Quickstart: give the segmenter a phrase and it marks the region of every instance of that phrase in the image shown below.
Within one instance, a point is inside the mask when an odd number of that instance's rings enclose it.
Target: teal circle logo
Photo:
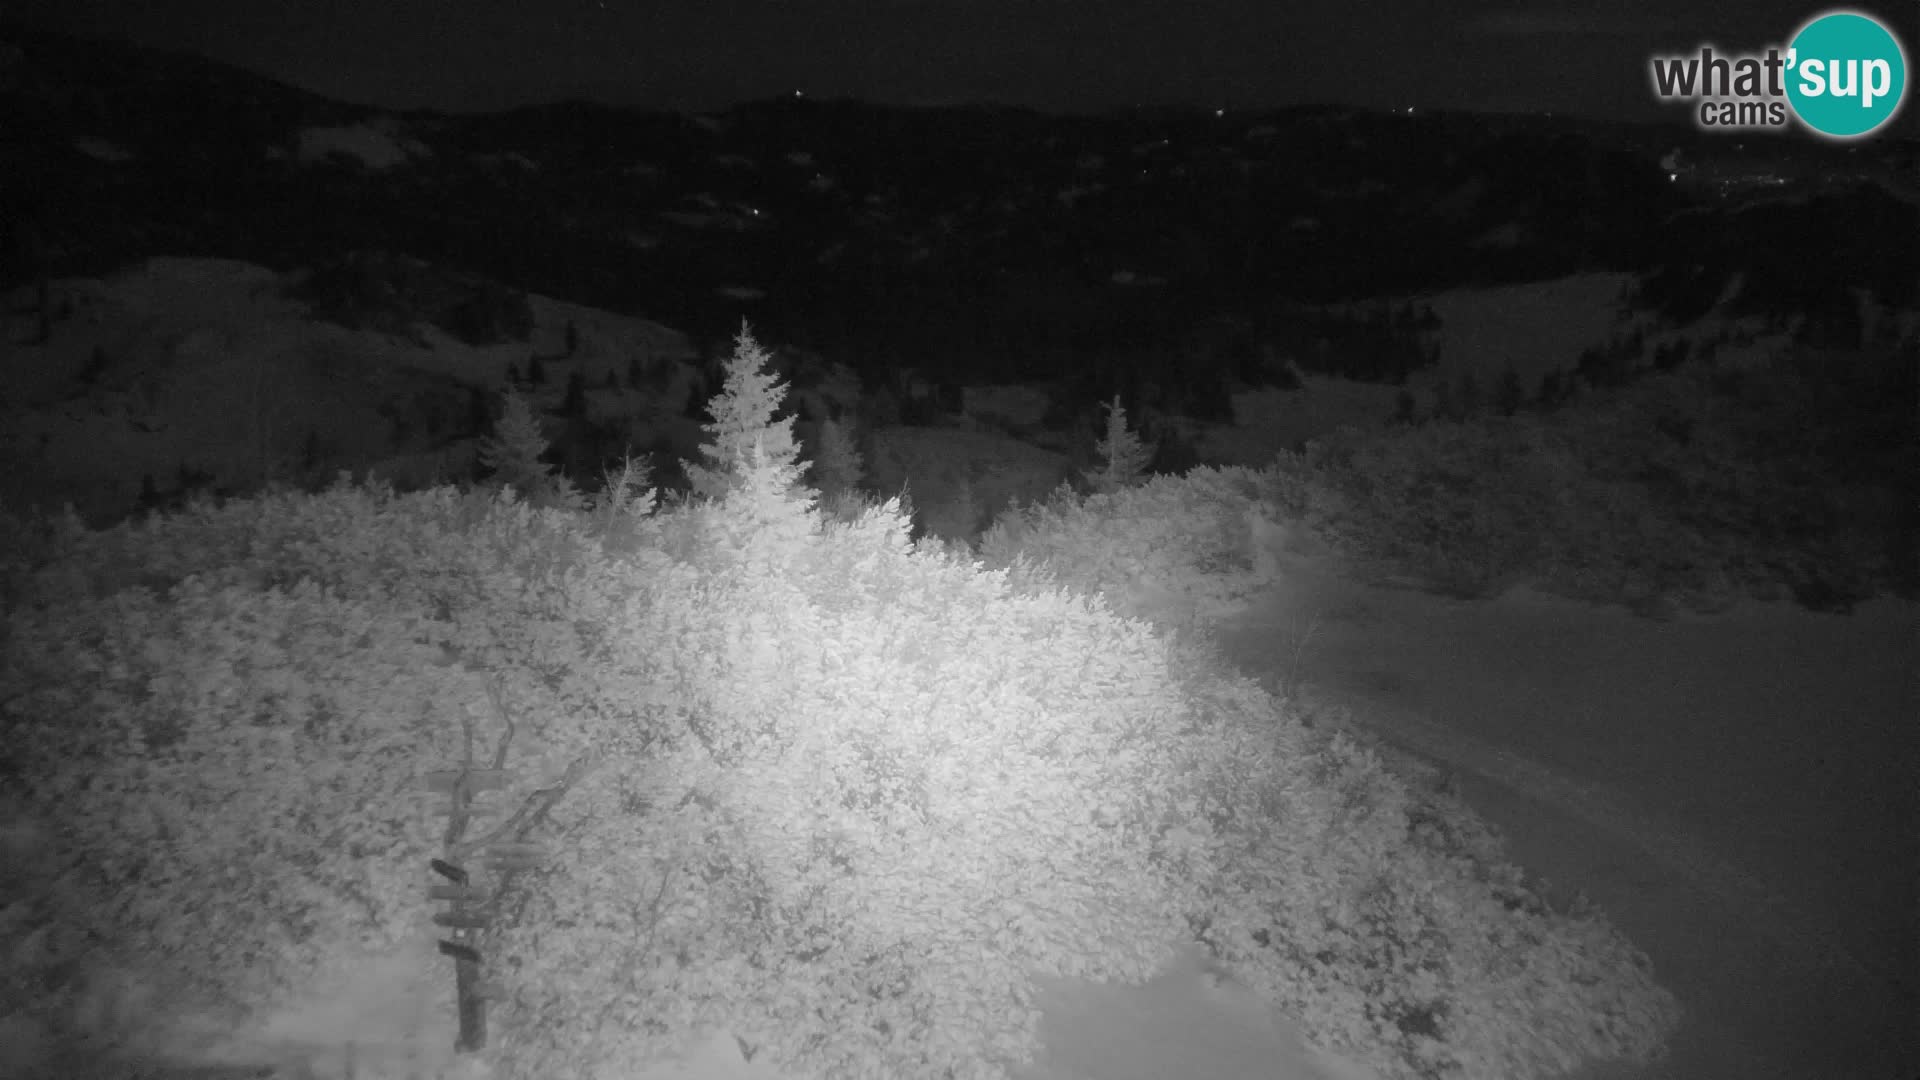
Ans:
[[[1819,16],[1802,27],[1789,45],[1786,93],[1790,104],[1803,123],[1822,135],[1847,139],[1865,135],[1890,121],[1899,111],[1906,87],[1906,60],[1902,48],[1891,32],[1874,18],[1847,10]]]

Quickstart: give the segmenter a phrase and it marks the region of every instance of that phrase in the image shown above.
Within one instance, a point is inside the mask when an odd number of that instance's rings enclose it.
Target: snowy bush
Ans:
[[[1231,840],[1195,920],[1201,938],[1227,970],[1302,1021],[1309,1033],[1392,1077],[1535,1077],[1561,1074],[1594,1057],[1654,1061],[1679,1018],[1676,1002],[1654,979],[1649,962],[1596,911],[1552,912],[1502,854],[1498,840],[1458,801],[1435,792],[1415,792],[1337,725],[1308,731],[1284,722],[1273,739],[1242,739],[1234,754],[1207,762]],[[1226,682],[1216,691],[1225,707],[1238,694],[1253,715],[1262,707],[1260,691]]]
[[[414,790],[447,724],[436,702],[442,696],[406,612],[372,599],[335,596],[311,581],[270,589],[194,576],[161,591],[135,586],[98,598],[67,593],[12,610],[0,687],[11,784],[36,815],[62,822],[61,862],[47,873],[65,892],[92,902],[64,907],[59,915],[127,968],[162,979],[160,1001],[194,1012],[271,1011],[296,988],[325,977],[351,952],[393,944],[417,929],[424,862],[435,838]]]
[[[1588,396],[1580,409],[1374,432],[1341,431],[1275,463],[1294,486],[1321,491],[1313,523],[1349,555],[1384,562],[1466,594],[1482,594],[1519,579],[1580,599],[1623,602],[1648,611],[1671,605],[1716,611],[1743,593],[1770,600],[1789,592],[1806,606],[1840,609],[1882,590],[1910,593],[1917,587],[1907,535],[1912,503],[1906,488],[1920,462],[1906,417],[1895,418],[1885,399],[1892,389],[1911,399],[1911,363],[1850,356],[1847,369],[1818,367],[1822,358],[1787,356],[1754,373],[1695,366]]]
[[[1165,613],[1169,604],[1190,609],[1199,617],[1216,615],[1263,583],[1246,514],[1264,503],[1271,482],[1267,475],[1249,469],[1199,467],[1183,477],[1151,477],[1135,486],[1080,498],[1063,485],[1043,504],[1006,510],[980,540],[980,557],[990,567],[1006,567],[1017,555],[1052,564],[1061,584],[1086,593],[1103,593],[1120,614],[1148,618]]]
[[[1141,624],[1120,623],[1087,602],[1057,594],[1008,597],[1004,582],[951,561],[916,556],[897,512],[876,511],[851,524],[819,527],[789,502],[793,530],[777,526],[783,499],[777,477],[666,523],[665,547],[686,552],[702,569],[695,596],[650,598],[608,624],[633,642],[608,657],[628,677],[666,686],[684,703],[686,734],[666,757],[604,772],[596,807],[625,809],[567,819],[564,847],[593,853],[555,868],[529,897],[526,917],[500,940],[518,995],[502,1017],[503,1049],[514,1073],[591,1075],[667,1054],[718,1026],[817,1076],[985,1075],[1029,1049],[1034,1019],[1026,1002],[1028,969],[1139,978],[1151,973],[1183,931],[1181,885],[1145,842],[1173,815],[1181,778],[1158,763],[1167,753],[1151,718],[1179,710],[1164,684],[1165,647]],[[592,913],[592,933],[556,935],[553,919]],[[604,1003],[605,1019],[573,1016],[583,996]]]
[[[478,710],[480,739],[490,745],[502,733],[489,690],[521,713],[521,795],[585,750],[547,718],[606,714],[568,675],[584,645],[563,580],[572,564],[596,551],[565,519],[499,497],[439,491],[408,497],[337,489],[316,497],[278,496],[72,537],[61,555],[14,577],[0,689],[10,785],[33,816],[64,823],[58,859],[39,876],[50,890],[82,901],[60,905],[61,932],[89,940],[112,967],[154,982],[155,1028],[254,1028],[361,956],[393,953],[425,917],[426,859],[442,853],[438,828],[423,800],[422,775],[460,762]],[[47,997],[32,1007],[56,1012],[70,1004]],[[603,731],[584,734],[616,746],[622,740]],[[645,698],[623,693],[623,709]]]
[[[1034,973],[1140,981],[1195,938],[1323,1039],[1398,1077],[1526,1078],[1586,1056],[1649,1057],[1673,1023],[1672,1003],[1604,919],[1548,912],[1460,813],[1414,793],[1347,737],[1316,733],[1193,641],[1127,616],[1127,583],[1157,579],[1218,600],[1257,577],[1248,509],[1273,502],[1274,475],[1216,469],[1010,513],[987,538],[988,570],[960,551],[913,545],[900,503],[822,516],[790,445],[768,435],[772,390],[741,378],[710,456],[716,496],[622,516],[617,545],[596,519],[490,492],[351,490],[263,497],[95,533],[9,522],[32,552],[6,556],[8,607],[0,718],[24,804],[75,821],[53,876],[104,897],[69,916],[169,989],[176,1010],[220,1011],[239,1025],[326,976],[353,947],[398,945],[423,911],[423,865],[442,839],[418,797],[423,774],[471,758],[471,746],[512,745],[509,803],[568,779],[532,835],[553,857],[510,881],[481,952],[501,987],[488,1056],[503,1078],[623,1077],[722,1031],[796,1076],[998,1078],[1035,1049]]]

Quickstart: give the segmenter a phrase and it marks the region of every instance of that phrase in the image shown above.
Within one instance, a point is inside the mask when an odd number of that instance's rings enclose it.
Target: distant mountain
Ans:
[[[101,274],[145,255],[230,257],[289,272],[370,248],[408,255],[523,289],[669,323],[710,339],[749,316],[771,337],[872,359],[940,343],[958,355],[999,357],[1025,373],[1092,350],[1163,345],[1205,321],[1290,300],[1319,302],[1540,279],[1588,269],[1695,277],[1695,253],[1712,251],[1722,277],[1753,261],[1782,266],[1821,260],[1823,230],[1847,231],[1846,205],[1823,198],[1764,212],[1768,245],[1745,242],[1756,218],[1719,183],[1694,182],[1724,144],[1669,130],[1537,117],[1382,114],[1320,106],[1246,113],[1167,109],[1065,117],[1000,106],[908,108],[787,97],[697,116],[566,102],[477,116],[388,111],[336,102],[207,60],[0,23],[0,125],[8,167],[0,177],[0,289],[50,276]],[[1911,148],[1891,143],[1844,150],[1776,138],[1793,180],[1768,197],[1885,177]],[[1898,283],[1898,252],[1870,242],[1822,273],[1840,289]],[[1911,207],[1896,199],[1865,211],[1879,237],[1899,236]],[[1819,226],[1786,218],[1840,214]],[[1687,176],[1667,166],[1683,146]]]

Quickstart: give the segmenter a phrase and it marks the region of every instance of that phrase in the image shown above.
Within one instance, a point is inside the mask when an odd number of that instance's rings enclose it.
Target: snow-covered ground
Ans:
[[[423,479],[447,446],[393,445],[393,409],[413,391],[443,395],[463,384],[498,390],[510,364],[525,365],[530,352],[550,357],[551,380],[538,394],[544,405],[558,404],[568,373],[582,373],[596,417],[619,411],[632,414],[635,445],[690,428],[675,405],[658,417],[638,392],[600,390],[609,374],[624,378],[630,359],[678,365],[658,400],[682,402],[695,349],[685,335],[655,323],[530,294],[533,331],[529,341],[467,347],[422,322],[408,339],[313,319],[304,303],[283,296],[288,279],[266,268],[232,260],[152,257],[102,279],[60,279],[50,285],[56,304],[71,309],[42,344],[32,340],[37,302],[26,288],[0,298],[0,504],[53,509],[69,501],[89,520],[117,520],[132,508],[145,472],[166,488],[180,464],[206,470],[220,486],[252,491],[269,465],[298,459],[310,432],[332,468],[374,469],[395,480]],[[578,353],[561,358],[569,324],[578,334]],[[80,381],[96,352],[105,363],[88,386]]]
[[[1040,987],[1042,1055],[1033,1064],[1015,1073],[1016,1080],[1305,1080],[1374,1080],[1373,1072],[1312,1047],[1288,1021],[1276,1017],[1252,992],[1212,976],[1195,950],[1184,953],[1172,968],[1142,986],[1092,984],[1082,980],[1045,980]],[[746,1062],[731,1037],[719,1034],[686,1061],[648,1073],[641,1080],[791,1080],[765,1064]]]
[[[1749,603],[1717,616],[1660,622],[1519,590],[1478,604],[1347,579],[1328,561],[1293,560],[1283,584],[1220,632],[1222,651],[1248,672],[1299,688],[1303,698],[1346,707],[1352,722],[1418,763],[1450,773],[1461,797],[1506,834],[1516,863],[1551,880],[1562,897],[1584,891],[1644,950],[1689,1011],[1669,1064],[1654,1074],[1592,1072],[1641,1080],[1908,1079],[1920,1074],[1920,926],[1916,926],[1915,717],[1919,715],[1920,606],[1883,598],[1845,617]]]

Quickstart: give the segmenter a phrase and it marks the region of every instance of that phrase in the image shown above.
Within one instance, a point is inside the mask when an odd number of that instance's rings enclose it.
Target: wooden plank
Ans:
[[[445,927],[462,928],[483,928],[491,925],[493,917],[487,914],[464,911],[449,911],[435,914],[432,919],[434,924]]]
[[[508,770],[483,769],[461,770],[456,769],[430,772],[425,776],[425,786],[429,791],[451,793],[462,776],[469,777],[469,791],[480,791],[501,789],[507,786],[509,775]]]

